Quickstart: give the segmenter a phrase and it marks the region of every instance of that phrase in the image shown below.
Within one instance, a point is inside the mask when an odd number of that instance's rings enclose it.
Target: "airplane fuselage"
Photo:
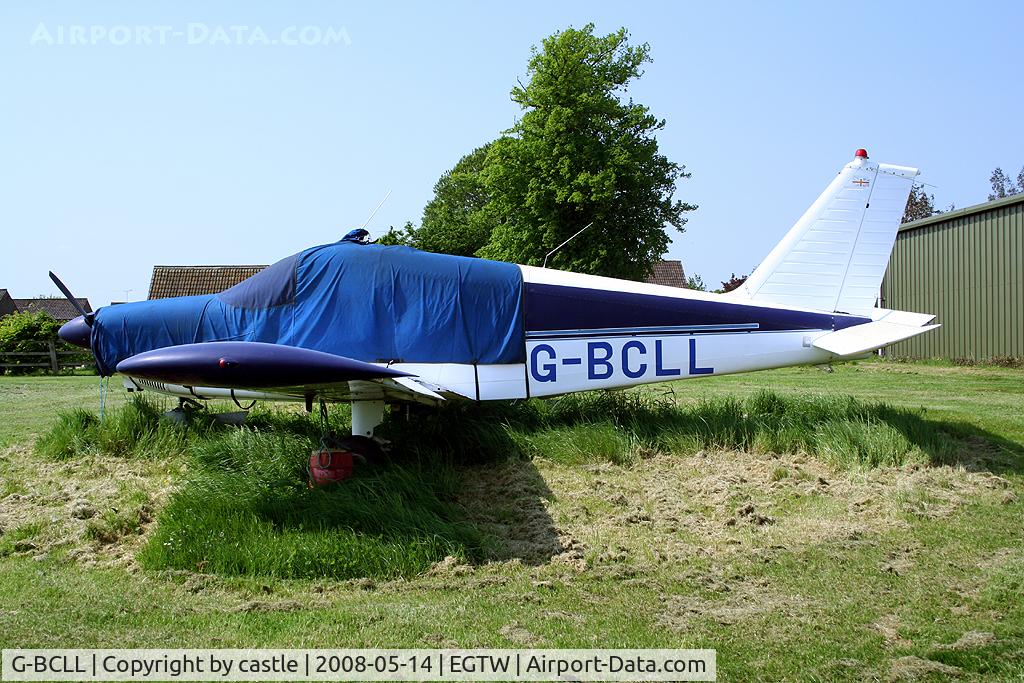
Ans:
[[[614,388],[799,365],[828,363],[835,356],[812,345],[815,339],[835,331],[867,322],[867,318],[752,303],[732,296],[525,266],[520,267],[524,279],[521,363],[438,363],[404,362],[400,359],[365,359],[379,366],[414,376],[444,397],[477,400],[504,400],[551,396],[578,391]],[[300,401],[305,397],[265,390],[233,389],[159,382],[142,378],[130,378],[127,386],[198,398],[225,398]],[[409,400],[408,395],[389,391],[387,384],[353,381],[340,393],[337,387],[323,387],[321,397],[354,400]],[[426,403],[438,402],[430,396],[420,395],[412,399]]]
[[[354,434],[371,435],[386,402],[438,403],[457,398],[484,401],[549,396],[848,359],[933,329],[932,315],[875,308],[876,296],[917,169],[871,162],[862,148],[737,291],[717,294],[513,264],[423,252],[406,247],[340,242],[312,247],[284,259],[222,293],[106,307],[64,327],[60,337],[92,349],[101,375],[121,373],[131,388],[150,389],[184,397],[314,401],[352,401]]]

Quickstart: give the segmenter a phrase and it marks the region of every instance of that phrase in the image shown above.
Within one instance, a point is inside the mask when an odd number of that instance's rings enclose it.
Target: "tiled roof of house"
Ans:
[[[79,313],[70,301],[62,297],[55,297],[51,298],[12,299],[18,312],[34,312],[45,311],[58,322],[66,322],[78,316]],[[77,302],[89,313],[93,310],[87,298],[76,298]]]
[[[646,281],[648,283],[682,288],[686,288],[686,281],[684,271],[680,260],[664,260],[655,263],[653,271],[651,275]]]
[[[243,266],[154,266],[149,291],[148,300],[156,299],[217,293],[229,288],[266,268],[266,265],[245,265]]]

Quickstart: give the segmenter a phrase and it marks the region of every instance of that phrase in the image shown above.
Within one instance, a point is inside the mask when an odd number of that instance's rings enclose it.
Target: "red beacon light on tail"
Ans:
[[[862,148],[858,149],[857,149],[855,153],[855,157],[860,158],[866,159],[868,158],[868,154],[866,150]]]

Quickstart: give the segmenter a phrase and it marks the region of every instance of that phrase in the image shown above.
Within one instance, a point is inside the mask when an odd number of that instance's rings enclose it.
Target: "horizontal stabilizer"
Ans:
[[[915,327],[919,327],[930,323],[937,317],[933,314],[920,313],[880,308],[875,308],[870,311],[870,316],[873,321],[880,322],[894,323],[907,326]]]
[[[879,321],[858,325],[824,335],[813,341],[813,346],[842,357],[855,356],[907,339],[939,327],[939,324],[919,326],[912,326],[889,322]]]
[[[408,374],[357,360],[314,350],[277,344],[235,341],[188,344],[160,348],[135,355],[118,363],[117,371],[131,377],[187,386],[238,388],[267,388],[325,384],[358,380],[404,377]]]

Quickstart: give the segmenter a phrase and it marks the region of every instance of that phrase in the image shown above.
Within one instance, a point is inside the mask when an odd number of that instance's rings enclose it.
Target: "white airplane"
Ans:
[[[434,405],[451,400],[479,401],[521,399],[850,359],[935,328],[932,315],[875,308],[875,302],[917,169],[870,162],[864,149],[858,152],[739,289],[723,295],[636,282],[343,240],[294,254],[221,294],[129,303],[85,314],[61,328],[61,338],[92,349],[102,375],[121,373],[129,390],[150,390],[193,400],[214,399],[304,401],[310,410],[314,401],[351,401],[354,436],[370,437],[383,419],[385,404],[407,402]],[[65,286],[51,274],[58,286],[75,302]]]

